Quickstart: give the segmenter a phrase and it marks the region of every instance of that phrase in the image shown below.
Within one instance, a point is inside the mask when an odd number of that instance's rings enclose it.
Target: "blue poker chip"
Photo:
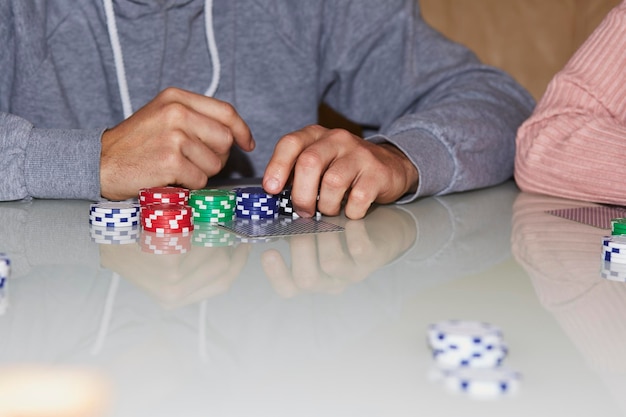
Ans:
[[[261,187],[244,187],[235,189],[237,197],[248,198],[274,198],[274,194],[269,194]]]
[[[241,214],[237,213],[237,218],[242,219],[253,220],[274,219],[278,218],[279,213],[269,214],[265,213],[261,214],[248,214],[250,215]]]

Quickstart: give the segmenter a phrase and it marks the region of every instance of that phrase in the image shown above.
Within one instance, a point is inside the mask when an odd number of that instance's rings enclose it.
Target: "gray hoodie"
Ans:
[[[512,176],[515,129],[528,117],[534,104],[529,94],[502,71],[481,64],[469,50],[449,41],[424,23],[415,0],[214,0],[212,21],[205,25],[205,0],[113,0],[131,105],[135,111],[166,87],[174,86],[203,94],[212,82],[216,60],[207,47],[207,27],[214,32],[221,70],[214,98],[232,103],[250,126],[258,147],[248,155],[234,148],[223,175],[233,177],[260,177],[279,137],[317,121],[318,104],[323,101],[364,128],[366,140],[395,143],[419,169],[420,181],[417,192],[402,201],[410,201],[417,197],[461,191],[498,184]],[[52,198],[100,199],[99,168],[101,133],[124,119],[112,46],[102,0],[1,0],[0,9],[0,200],[16,200],[29,197]]]

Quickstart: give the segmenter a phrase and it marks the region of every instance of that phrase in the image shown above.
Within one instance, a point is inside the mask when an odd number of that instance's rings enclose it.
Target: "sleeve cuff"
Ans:
[[[442,194],[450,185],[454,176],[455,165],[452,155],[445,145],[424,130],[413,130],[400,133],[389,137],[382,135],[375,135],[365,139],[375,144],[391,143],[401,150],[414,165],[418,171],[419,178],[416,192],[402,197],[396,202],[401,204],[411,202],[420,197]]]
[[[24,175],[28,194],[36,198],[59,199],[77,199],[100,200],[100,172],[101,135],[104,129],[80,130],[64,130],[32,129],[26,152]]]

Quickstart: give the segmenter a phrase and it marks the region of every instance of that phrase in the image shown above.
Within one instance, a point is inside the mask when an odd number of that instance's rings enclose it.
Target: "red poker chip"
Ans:
[[[190,192],[188,189],[180,187],[168,186],[164,187],[157,187],[143,188],[139,190],[139,196],[143,196],[157,198],[167,197],[170,198],[181,196],[182,197],[187,196],[188,198]]]
[[[164,198],[158,199],[154,198],[140,197],[139,201],[142,206],[150,204],[177,204],[186,205],[190,201],[186,198]]]
[[[195,225],[192,223],[182,223],[178,224],[164,223],[142,223],[142,227],[145,229],[150,229],[159,228],[175,230],[182,230],[185,228],[191,228]]]
[[[143,226],[143,229],[146,231],[158,233],[168,234],[187,233],[193,231],[193,225],[189,226],[186,226],[181,228],[175,229],[170,228],[166,227],[151,227]]]
[[[141,207],[141,215],[147,215],[151,214],[156,215],[166,215],[164,216],[180,214],[185,215],[192,215],[193,212],[190,206],[168,203],[170,204],[159,204],[152,204]]]
[[[147,212],[142,213],[141,217],[153,220],[166,219],[174,219],[172,220],[179,219],[187,219],[193,217],[193,213],[180,213],[171,211],[173,212],[166,212],[162,214],[159,214]]]

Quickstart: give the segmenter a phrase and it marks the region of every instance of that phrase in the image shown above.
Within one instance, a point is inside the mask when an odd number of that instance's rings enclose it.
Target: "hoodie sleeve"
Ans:
[[[466,48],[445,38],[425,23],[415,0],[393,0],[385,3],[373,0],[364,5],[362,1],[327,2],[327,26],[323,42],[322,85],[327,87],[324,101],[353,121],[365,126],[366,139],[378,143],[389,142],[401,149],[418,169],[420,181],[416,193],[404,197],[400,202],[409,202],[420,196],[439,195],[494,185],[511,178],[513,171],[515,136],[517,128],[530,114],[534,105],[532,97],[508,75],[501,70],[481,64],[473,53]]]
[[[15,23],[11,1],[0,2],[0,31],[0,38],[4,41],[0,52],[0,201],[17,200],[29,197],[42,198],[70,198],[96,200],[100,198],[99,166],[102,129],[82,130],[37,129],[28,121],[10,112],[11,106],[10,98],[15,74],[16,51],[15,40],[16,31],[29,31]]]

